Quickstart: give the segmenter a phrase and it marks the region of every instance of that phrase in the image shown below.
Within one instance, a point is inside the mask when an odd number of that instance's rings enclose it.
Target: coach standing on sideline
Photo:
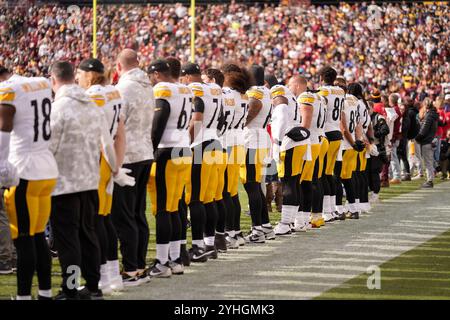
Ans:
[[[56,186],[52,194],[51,223],[56,247],[62,271],[62,292],[56,296],[56,300],[79,299],[103,299],[102,291],[98,289],[98,283],[100,279],[100,248],[95,229],[95,218],[98,213],[99,207],[98,191],[100,166],[100,151],[102,151],[115,176],[117,171],[113,141],[109,133],[109,127],[102,109],[98,108],[81,87],[75,84],[75,78],[73,66],[68,62],[55,62],[51,68],[51,75],[52,85],[55,97],[51,114],[51,131],[50,150],[54,155],[59,171],[59,175]],[[73,266],[81,268],[82,274],[86,281],[86,288],[79,292],[71,279],[77,270]]]
[[[113,194],[112,219],[118,235],[122,257],[123,271],[122,278],[125,286],[134,286],[149,281],[146,271],[146,256],[149,238],[149,228],[145,214],[146,208],[146,189],[150,171],[151,161],[153,157],[153,150],[151,138],[152,125],[154,110],[154,102],[153,89],[146,73],[139,69],[139,64],[136,52],[130,49],[125,49],[119,55],[117,61],[117,70],[120,77],[116,87],[120,93],[124,103],[121,112],[124,116],[127,147],[123,167],[132,170],[130,175],[135,178],[136,184],[132,187],[122,187],[115,185]]]

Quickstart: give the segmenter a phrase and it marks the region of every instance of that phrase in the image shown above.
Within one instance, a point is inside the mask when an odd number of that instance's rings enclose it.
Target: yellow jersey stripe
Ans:
[[[166,89],[161,89],[157,88],[159,89],[154,90],[154,94],[155,98],[168,98],[172,96],[171,91]]]
[[[249,98],[253,98],[255,99],[262,100],[264,95],[263,94],[261,91],[257,90],[250,90],[247,95],[248,95]]]

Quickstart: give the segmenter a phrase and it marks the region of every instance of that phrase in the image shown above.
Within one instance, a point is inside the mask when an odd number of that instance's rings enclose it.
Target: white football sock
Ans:
[[[268,224],[263,224],[262,227],[267,228],[272,228],[272,226],[269,222]]]
[[[227,231],[228,236],[232,238],[233,237],[235,237],[236,232],[233,230],[229,231]]]
[[[110,275],[114,277],[116,276],[120,276],[120,267],[119,260],[114,260],[110,261],[107,261],[107,264],[109,269]]]
[[[205,245],[210,246],[214,246],[214,242],[215,238],[214,236],[210,237],[204,237],[204,241]]]
[[[186,245],[187,244],[187,240],[185,239],[183,240],[181,240],[181,244]]]
[[[323,212],[327,213],[330,212],[331,212],[331,196],[327,195],[325,195],[323,199]]]
[[[21,296],[17,295],[16,298],[16,300],[32,300],[31,297],[31,295],[23,296]]]
[[[169,255],[169,244],[156,244],[156,259],[159,260],[160,263],[164,265],[166,263],[167,263]]]
[[[101,281],[103,285],[108,284],[110,280],[109,277],[108,268],[107,264],[102,264],[100,267],[100,283]]]
[[[200,248],[204,248],[204,241],[202,240],[192,240],[192,245],[195,245]]]
[[[173,261],[177,260],[180,256],[181,246],[181,241],[170,241],[169,246],[169,252],[170,260]]]
[[[39,296],[50,298],[52,297],[52,291],[51,289],[47,290],[43,290],[39,289],[38,292]]]
[[[331,212],[337,211],[336,210],[336,195],[332,195],[331,197],[330,195],[330,208]]]

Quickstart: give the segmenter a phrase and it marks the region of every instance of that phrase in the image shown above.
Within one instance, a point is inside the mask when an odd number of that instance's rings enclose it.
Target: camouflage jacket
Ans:
[[[63,85],[56,94],[51,115],[51,129],[50,150],[54,154],[60,174],[52,195],[59,195],[98,189],[100,157],[102,149],[106,154],[111,167],[115,167],[115,157],[113,145],[105,115],[102,109],[96,106],[82,88],[77,85]]]
[[[155,104],[154,99],[153,90],[148,77],[145,72],[137,68],[128,71],[121,76],[116,87],[119,91],[124,102],[124,105],[121,113],[124,118],[126,137],[126,150],[124,164],[133,163],[153,159],[153,148],[151,140],[151,131]]]

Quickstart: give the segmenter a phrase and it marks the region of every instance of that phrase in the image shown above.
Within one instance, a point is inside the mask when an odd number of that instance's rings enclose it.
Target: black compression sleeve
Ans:
[[[195,97],[194,100],[194,112],[197,112],[204,113],[204,109],[205,107],[204,103],[202,99],[198,97]]]
[[[162,99],[157,99],[156,102],[155,112],[153,120],[151,137],[154,150],[155,152],[160,142],[168,120],[170,113],[170,104],[166,100]]]

